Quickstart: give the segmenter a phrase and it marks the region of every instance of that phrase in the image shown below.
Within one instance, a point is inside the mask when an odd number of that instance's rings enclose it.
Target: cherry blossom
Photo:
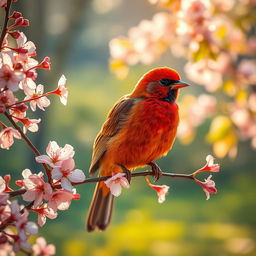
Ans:
[[[71,158],[68,159],[63,161],[62,161],[60,166],[55,166],[52,171],[52,177],[54,180],[61,181],[61,187],[67,190],[72,191],[73,188],[71,183],[73,182],[76,183],[82,182],[85,180],[85,176],[82,170],[77,169],[73,169],[75,168],[75,163],[73,159]]]
[[[17,200],[13,200],[13,202],[12,200],[10,206],[12,217],[13,219],[17,221],[21,219],[22,218],[22,214],[21,212],[22,206],[18,204],[18,201]]]
[[[242,81],[243,82],[249,84],[256,84],[256,61],[254,60],[249,60],[245,59],[243,60],[242,60],[238,67],[237,72],[238,70],[238,76]]]
[[[66,80],[66,79],[64,75],[62,75],[58,82],[58,86],[56,90],[50,93],[55,94],[60,96],[60,100],[62,104],[67,105],[68,91],[66,87],[65,88]]]
[[[14,142],[14,138],[19,139],[21,139],[21,136],[19,132],[15,129],[11,127],[7,127],[2,130],[1,129],[0,136],[0,147],[4,149],[9,149],[11,145],[12,146]]]
[[[57,142],[53,141],[50,141],[46,149],[46,151],[47,155],[43,155],[36,157],[36,161],[39,163],[44,163],[50,165],[51,167],[60,166],[62,161],[73,157],[75,153],[73,148],[71,145],[67,144],[65,144],[65,146],[63,148],[58,146]]]
[[[7,0],[0,0],[0,7],[2,8],[7,7]]]
[[[205,119],[210,117],[216,112],[217,101],[215,97],[207,94],[200,94],[197,98],[191,95],[185,95],[182,99],[179,105],[180,109],[180,114],[181,120],[178,129],[178,136],[180,140],[184,143],[189,143],[194,138],[195,134],[195,127],[203,123]]]
[[[215,187],[215,182],[212,180],[211,179],[212,175],[210,175],[206,180],[205,178],[205,182],[202,182],[196,179],[193,179],[199,184],[200,184],[206,194],[206,200],[210,199],[210,194],[215,194],[217,193],[217,189]]]
[[[43,175],[32,174],[23,180],[23,184],[26,190],[27,190],[22,196],[24,201],[34,201],[33,205],[35,209],[36,208],[42,203],[43,199],[45,200],[49,200],[51,196],[52,192],[52,189],[50,184],[49,183],[45,183],[43,179]]]
[[[27,41],[27,38],[23,32],[20,32],[20,36],[18,37],[16,41],[17,43],[18,48],[21,49],[26,50],[23,52],[29,56],[35,56],[36,54],[36,48],[33,42],[31,41]]]
[[[44,90],[44,86],[40,84],[39,84],[35,90],[31,91],[27,91],[27,95],[24,100],[32,100],[28,103],[30,103],[30,108],[31,106],[32,111],[35,111],[37,106],[44,111],[45,110],[44,108],[49,106],[50,105],[50,101],[47,97],[43,96],[42,97]]]
[[[39,237],[36,239],[36,243],[32,246],[33,251],[33,255],[36,256],[48,256],[55,255],[55,246],[53,244],[49,244],[47,245],[45,238],[41,237]]]
[[[219,172],[220,166],[219,164],[214,164],[214,157],[211,155],[207,155],[206,159],[206,163],[205,166],[204,166],[200,169],[194,172],[193,175],[194,176],[200,172],[206,172],[204,171],[213,172]]]
[[[168,192],[170,188],[169,186],[165,185],[155,185],[151,184],[147,176],[146,178],[147,184],[153,189],[155,190],[158,196],[158,201],[159,203],[163,203],[165,201],[165,197]]]
[[[55,190],[52,194],[48,202],[48,207],[53,209],[54,211],[61,210],[67,210],[69,207],[74,196],[73,192],[65,190]]]
[[[12,235],[8,234],[8,236],[13,244],[13,251],[16,253],[21,250],[19,249],[21,248],[29,250],[31,249],[31,245],[30,244],[27,240],[29,238],[28,236],[22,237],[21,238],[18,234],[16,235]]]
[[[128,181],[125,176],[127,175],[124,173],[118,173],[116,174],[115,174],[110,178],[105,181],[104,182],[108,188],[109,188],[111,193],[116,197],[118,197],[121,193],[122,187],[129,189],[130,185]]]
[[[46,217],[50,218],[51,219],[55,219],[57,216],[57,212],[56,212],[51,208],[49,208],[47,204],[44,204],[39,207],[34,209],[33,207],[31,210],[32,211],[33,211],[37,213],[38,213],[38,223],[41,228],[46,222]]]
[[[4,242],[4,239],[2,243],[0,243],[0,253],[1,253],[0,255],[3,256],[15,256],[15,252],[14,254],[12,245],[10,245],[7,238],[5,239],[8,241]],[[3,235],[1,236],[4,238],[7,236]]]
[[[24,104],[19,104],[21,105],[11,107],[9,111],[13,118],[14,116],[14,119],[12,119],[16,122],[19,122],[19,119],[22,119],[26,117],[26,111],[28,110],[28,106]]]
[[[4,192],[5,188],[6,188],[5,181],[2,177],[1,175],[0,177],[0,193]]]
[[[17,119],[21,122],[22,122],[23,126],[23,132],[26,133],[27,131],[28,130],[32,132],[37,132],[39,128],[38,127],[38,123],[42,122],[41,121],[40,117],[39,119],[34,119],[24,118],[22,119],[15,117]]]
[[[0,225],[4,225],[7,220],[11,217],[11,213],[10,202],[8,201],[9,197],[9,195],[5,193],[0,192]]]
[[[4,113],[8,107],[15,103],[17,100],[17,98],[16,98],[11,90],[5,90],[1,92],[0,93],[0,113]]]
[[[0,69],[0,88],[7,88],[11,90],[12,91],[17,91],[19,88],[19,83],[23,80],[24,76],[24,75],[22,72],[18,71],[12,69],[8,64],[3,64]],[[4,58],[10,58],[9,57],[7,53],[1,56],[8,56]],[[3,58],[5,57],[1,57]],[[2,62],[4,63],[4,61]]]
[[[9,187],[9,183],[11,179],[11,175],[5,175],[4,178],[1,176],[0,177],[0,193],[3,192],[7,192],[14,191]]]
[[[196,63],[188,62],[185,66],[185,71],[187,76],[190,80],[202,85],[204,85],[206,89],[210,92],[213,92],[220,88],[223,82],[223,79],[221,74],[219,71],[209,67],[205,60],[200,60],[202,61],[194,62]]]
[[[16,230],[17,228],[18,235],[21,239],[22,241],[27,240],[30,235],[36,235],[38,232],[38,227],[34,222],[28,221],[27,222],[27,218],[29,214],[27,210],[25,209],[23,214],[21,216],[17,221],[15,224]]]

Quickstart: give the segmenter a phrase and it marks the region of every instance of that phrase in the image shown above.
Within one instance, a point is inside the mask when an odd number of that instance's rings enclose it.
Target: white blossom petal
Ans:
[[[73,182],[77,183],[78,182],[83,182],[85,179],[85,175],[82,170],[76,169],[74,170],[69,174],[67,176],[70,181]]]
[[[63,177],[61,180],[61,184],[62,188],[63,188],[69,191],[72,191],[73,188],[71,183],[67,178]]]

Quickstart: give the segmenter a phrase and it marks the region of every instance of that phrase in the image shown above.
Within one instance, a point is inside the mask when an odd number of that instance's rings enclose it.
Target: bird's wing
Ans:
[[[130,112],[136,101],[136,99],[134,98],[128,98],[125,96],[120,99],[113,108],[108,115],[106,122],[103,125],[101,130],[97,136],[94,142],[91,165],[90,164],[89,172],[90,174],[94,174],[97,170],[99,166],[100,161],[102,158],[107,149],[107,144],[110,139],[121,130],[123,126],[127,119],[128,115]]]

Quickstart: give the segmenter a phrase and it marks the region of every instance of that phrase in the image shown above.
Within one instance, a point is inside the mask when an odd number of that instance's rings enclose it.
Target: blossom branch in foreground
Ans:
[[[40,156],[41,155],[39,151],[38,150],[29,139],[24,133],[20,127],[16,124],[12,118],[8,113],[9,112],[5,112],[4,114],[16,129],[17,130],[18,130],[22,138],[32,150],[36,156]],[[48,182],[49,181],[51,185],[52,183],[51,173],[50,171],[46,164],[42,163],[43,166],[46,172],[48,178]]]
[[[161,177],[178,178],[183,178],[187,179],[194,180],[196,181],[195,176],[195,172],[194,172],[190,174],[179,174],[174,173],[162,172]],[[103,181],[107,181],[107,180],[112,178],[114,176],[102,176],[104,177],[87,178],[82,182],[74,183],[70,183],[74,186],[75,186],[88,183],[95,183]],[[141,172],[132,173],[131,176],[132,177],[151,176],[155,176],[154,172],[150,171],[145,171]],[[22,189],[18,190],[9,192],[8,193],[10,197],[13,197],[24,194],[26,191],[26,189]],[[59,184],[57,185],[52,185],[53,189],[57,189],[61,188],[61,185]]]

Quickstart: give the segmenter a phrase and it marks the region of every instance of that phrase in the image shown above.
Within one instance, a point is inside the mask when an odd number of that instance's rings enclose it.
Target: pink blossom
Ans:
[[[111,193],[116,197],[118,197],[121,193],[122,187],[127,188],[131,187],[128,181],[125,176],[127,175],[124,173],[118,173],[116,174],[115,174],[110,178],[105,181],[104,182],[108,188],[109,188]]]
[[[2,8],[7,7],[7,0],[0,0],[0,7]]]
[[[50,70],[50,58],[49,57],[45,57],[43,61],[36,67],[38,68],[42,68],[43,69]]]
[[[56,90],[52,92],[52,94],[56,94],[60,96],[60,100],[62,104],[66,105],[67,104],[68,92],[67,88],[65,87],[66,81],[66,79],[64,75],[62,75],[58,82],[58,86]]]
[[[36,243],[32,246],[33,251],[33,255],[36,256],[48,256],[55,255],[55,246],[52,244],[48,244],[47,246],[46,240],[42,237],[40,237],[36,239]]]
[[[202,182],[196,179],[193,179],[199,184],[200,184],[206,194],[206,199],[207,201],[210,197],[210,194],[215,194],[217,193],[217,189],[215,187],[215,182],[212,180],[211,179],[212,175],[210,175],[206,180],[205,178],[205,182]]]
[[[131,28],[128,33],[129,38],[132,43],[133,43],[133,47],[135,51],[138,55],[140,61],[145,64],[150,64],[157,59],[162,52],[166,50],[167,46],[164,42],[163,38],[163,34],[159,34],[159,29],[156,28],[160,25],[154,21],[154,17],[152,21],[148,20],[142,20],[138,26],[136,27]],[[159,18],[155,18],[157,21],[158,19]]]
[[[248,101],[248,105],[249,109],[253,112],[256,112],[256,92],[252,93],[249,95]]]
[[[44,96],[42,97],[44,90],[44,86],[40,84],[39,84],[36,89],[32,91],[33,90],[25,92],[27,95],[24,100],[32,99],[31,100],[29,103],[30,103],[30,108],[31,106],[32,111],[35,111],[37,106],[44,111],[44,107],[48,107],[50,104],[50,100],[46,97]]]
[[[31,235],[36,235],[38,232],[38,227],[34,222],[28,221],[27,222],[27,218],[29,214],[27,210],[25,209],[23,214],[22,214],[18,220],[16,220],[15,224],[16,230],[17,228],[18,236],[23,240],[27,240],[27,238]]]
[[[165,197],[168,192],[170,188],[169,186],[165,185],[154,185],[150,183],[148,177],[146,177],[147,184],[153,189],[157,192],[158,197],[158,201],[159,203],[163,203],[165,201]]]
[[[43,227],[42,226],[46,223],[46,217],[50,218],[51,219],[55,219],[57,216],[57,212],[56,212],[51,208],[49,208],[47,204],[44,204],[42,205],[38,208],[35,209],[33,208],[30,210],[33,211],[37,213],[38,213],[38,222],[39,226]]]
[[[75,168],[75,163],[73,159],[71,158],[68,159],[63,161],[62,161],[60,166],[55,166],[52,171],[52,178],[58,181],[61,181],[61,187],[67,190],[72,191],[73,188],[71,182],[77,183],[82,182],[85,180],[85,176],[82,170],[77,169],[73,169]]]
[[[190,62],[188,62],[185,66],[185,71],[188,78],[192,81],[199,84],[204,85],[207,90],[208,91],[213,92],[220,88],[223,82],[222,75],[219,71],[209,67],[206,62],[205,60],[201,60],[194,63]]]
[[[29,238],[28,236],[22,237],[21,238],[18,234],[16,235],[9,235],[9,237],[11,237],[13,241],[12,244],[13,242],[13,250],[16,254],[19,250],[20,252],[20,248],[27,249],[25,250],[30,250],[31,248],[30,242],[29,244],[27,240]]]
[[[33,42],[31,41],[27,41],[27,38],[23,32],[20,32],[20,36],[18,37],[16,41],[17,43],[18,48],[21,49],[25,50],[27,55],[30,56],[35,56],[36,54],[36,48]]]
[[[256,62],[255,60],[251,60],[245,59],[241,61],[238,67],[237,73],[238,71],[238,76],[242,81],[243,82],[250,84],[256,84]]]
[[[9,195],[5,193],[2,193],[1,191],[0,196],[0,225],[3,225],[5,221],[6,221],[10,218],[11,214],[10,202],[8,201],[9,197]]]
[[[16,98],[11,90],[5,90],[1,92],[0,93],[0,113],[4,113],[8,107],[15,103],[17,100],[17,98]]]
[[[0,193],[3,192],[8,192],[13,191],[9,186],[9,184],[11,177],[10,175],[5,175],[3,179],[1,175],[0,178]]]
[[[206,163],[205,166],[204,166],[200,169],[194,172],[194,176],[200,172],[206,172],[204,171],[213,172],[219,172],[220,168],[220,165],[218,164],[214,164],[214,157],[211,155],[207,155],[206,159]]]
[[[52,193],[51,197],[48,202],[48,207],[53,209],[54,211],[61,210],[67,210],[69,207],[74,196],[73,192],[65,190],[56,190]]]
[[[0,136],[0,147],[4,149],[9,149],[12,145],[14,142],[14,138],[19,139],[21,139],[21,136],[19,132],[15,129],[11,127],[7,127],[2,130],[1,129]]]
[[[184,6],[186,7],[182,10],[185,11],[184,15],[186,22],[196,25],[198,25],[204,21],[208,16],[209,14],[205,4],[204,5],[203,1],[197,0],[193,1],[190,1],[188,6]],[[184,9],[187,7],[187,9],[185,10]]]
[[[12,91],[17,91],[19,88],[19,83],[24,79],[24,75],[22,72],[13,70],[9,65],[5,64],[4,63],[0,69],[0,88],[7,88],[11,90]]]
[[[2,177],[1,175],[0,177],[0,193],[4,192],[6,187],[5,182],[5,181]]]
[[[35,201],[34,202],[33,206],[36,208],[42,203],[43,199],[45,200],[49,200],[51,196],[52,192],[52,189],[50,184],[49,183],[45,183],[42,177],[42,175],[32,174],[31,175],[23,180],[23,184],[25,188],[27,191],[22,195],[23,199],[23,200],[31,202],[31,201]]]
[[[14,106],[10,109],[10,113],[14,119],[12,119],[16,122],[18,122],[20,118],[21,119],[25,118],[27,109],[28,109],[28,106],[24,104],[19,104],[21,105]]]
[[[18,203],[18,201],[17,200],[13,200],[13,202],[12,200],[10,206],[12,218],[16,221],[20,220],[22,218],[21,207]]]
[[[75,153],[73,148],[71,145],[67,144],[65,144],[65,146],[63,148],[58,146],[58,144],[54,141],[50,141],[46,149],[46,151],[47,155],[43,155],[36,157],[36,161],[40,163],[44,163],[50,165],[51,167],[60,166],[62,161],[73,157]]]
[[[0,243],[0,255],[3,256],[15,256],[15,252],[14,254],[12,245],[10,245],[8,241],[7,241],[4,243],[5,242]],[[7,237],[4,235],[2,235],[2,237]],[[5,239],[7,240],[7,238]]]
[[[23,126],[23,132],[26,133],[27,131],[28,130],[32,132],[37,132],[39,128],[38,127],[38,123],[42,122],[41,121],[40,117],[39,119],[31,119],[27,118],[19,119],[16,117],[15,118],[22,122]]]
[[[7,200],[9,199],[9,194],[0,192],[0,207],[5,206],[9,203],[8,202]]]

